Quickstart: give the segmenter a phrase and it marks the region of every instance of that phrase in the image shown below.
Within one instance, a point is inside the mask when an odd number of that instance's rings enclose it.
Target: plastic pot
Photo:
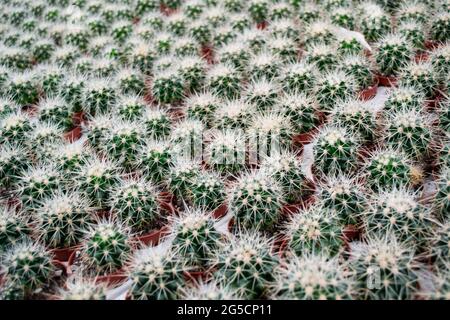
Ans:
[[[375,78],[374,84],[371,86],[360,91],[359,96],[360,99],[364,101],[367,101],[372,99],[376,96],[378,88],[379,79],[377,78]]]
[[[64,138],[70,142],[72,142],[76,141],[80,139],[82,135],[82,131],[80,126],[76,126],[76,127],[71,130],[71,131],[64,133]]]
[[[209,45],[203,45],[201,48],[201,54],[204,59],[209,63],[207,64],[213,64],[214,62],[214,57],[213,52],[214,54],[213,48]]]
[[[391,87],[395,87],[397,84],[397,78],[393,76],[387,76],[379,74],[378,73],[377,78],[378,82],[380,86]]]
[[[223,217],[227,214],[228,210],[227,204],[225,203],[221,205],[216,209],[214,210],[212,215],[215,219],[219,219]]]
[[[261,30],[265,30],[267,28],[268,24],[268,22],[267,21],[263,21],[258,23],[257,24],[257,28]]]
[[[342,233],[343,239],[346,243],[353,242],[351,241],[358,240],[361,234],[361,232],[359,228],[357,226],[353,225],[346,225],[343,229]]]
[[[428,52],[421,52],[416,54],[414,60],[415,58],[415,62],[417,62],[428,61],[430,56]]]
[[[79,126],[85,119],[85,115],[83,111],[79,111],[81,112],[75,112],[72,116],[72,121],[75,126]]]
[[[108,285],[113,285],[121,283],[125,281],[128,277],[123,271],[124,270],[119,270],[119,271],[107,275],[101,276],[96,277],[95,282],[98,283],[104,283]]]
[[[132,239],[139,243],[146,245],[156,246],[165,235],[169,234],[169,227],[165,226],[160,229],[152,231],[143,235],[135,237],[136,238]]]
[[[212,275],[205,271],[183,271],[183,273],[185,280],[192,283],[196,283],[203,282],[209,279],[211,276]]]

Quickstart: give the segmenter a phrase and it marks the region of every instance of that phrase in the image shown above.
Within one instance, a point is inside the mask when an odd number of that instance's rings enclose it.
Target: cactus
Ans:
[[[69,129],[72,125],[72,109],[68,108],[65,102],[62,98],[58,97],[52,97],[40,102],[38,112],[38,119],[41,121],[52,123],[65,130]]]
[[[139,42],[132,47],[129,53],[129,58],[131,62],[132,66],[136,68],[145,74],[149,74],[152,69],[153,64],[155,59],[157,55],[154,48],[150,46],[144,42]]]
[[[298,44],[296,40],[290,37],[286,36],[273,36],[267,40],[267,45],[269,50],[273,53],[277,55],[282,62],[287,62],[296,61],[299,55]]]
[[[193,37],[185,36],[183,37],[178,39],[176,43],[174,45],[174,52],[177,57],[179,57],[190,56],[198,54],[199,50],[199,46],[195,39]]]
[[[352,177],[347,175],[339,174],[328,177],[326,181],[320,184],[319,192],[318,196],[320,200],[320,204],[327,210],[336,213],[338,221],[342,225],[354,225],[359,224],[360,220],[358,214],[366,208],[366,197],[362,192],[364,189],[361,183],[359,182],[357,177]]]
[[[202,44],[206,44],[210,42],[212,38],[212,30],[208,22],[203,20],[196,20],[188,27],[188,31],[189,35],[197,41]]]
[[[163,141],[157,141],[151,140],[146,143],[141,147],[139,151],[138,162],[138,167],[141,168],[151,181],[155,183],[159,183],[164,181],[167,179],[167,175],[170,169],[172,162],[172,151],[167,143]]]
[[[265,172],[250,172],[238,178],[232,189],[230,190],[228,206],[233,213],[238,228],[253,229],[270,229],[279,218],[281,207],[283,202],[282,191],[277,181],[271,176]]]
[[[71,45],[76,46],[79,50],[84,51],[88,48],[89,40],[89,32],[85,26],[81,25],[71,24],[73,25],[68,25],[66,31],[65,36],[64,34],[65,43]]]
[[[218,246],[221,235],[215,228],[215,220],[212,216],[201,209],[191,209],[172,219],[171,234],[174,238],[172,244],[173,249],[188,266],[197,267],[208,267]]]
[[[450,40],[450,13],[448,12],[437,12],[432,18],[431,24],[430,31],[431,38],[437,41],[445,42]]]
[[[248,64],[247,68],[249,73],[253,79],[257,79],[261,78],[272,79],[280,74],[280,62],[279,56],[275,54],[265,50],[251,55],[248,60]]]
[[[411,60],[412,54],[412,49],[410,44],[406,38],[400,34],[388,34],[381,39],[377,44],[375,58],[381,73],[388,76],[395,75]]]
[[[306,209],[300,214],[294,215],[287,223],[285,227],[285,234],[287,238],[289,248],[298,255],[306,252],[310,253],[321,252],[326,252],[331,255],[335,255],[343,250],[343,241],[342,234],[343,226],[340,222],[337,212],[324,208],[319,204]]]
[[[279,101],[275,107],[275,110],[289,119],[293,132],[297,134],[305,133],[313,129],[317,125],[319,124],[319,117],[317,113],[317,106],[314,100],[302,93],[295,93],[291,94],[286,94],[278,100]]]
[[[278,85],[273,81],[262,78],[261,79],[255,80],[250,83],[244,92],[245,98],[249,103],[255,105],[258,111],[266,111],[270,109],[275,103],[278,95],[279,89]]]
[[[86,229],[92,221],[91,217],[93,212],[89,202],[78,193],[74,192],[57,192],[42,201],[41,206],[36,210],[35,219],[40,240],[51,247],[56,248],[65,248],[79,244],[83,238]]]
[[[132,95],[123,96],[118,98],[118,101],[116,106],[116,110],[117,114],[121,120],[128,121],[133,121],[141,118],[145,111],[147,107],[145,101],[141,97]]]
[[[294,40],[298,40],[298,34],[297,30],[296,25],[292,20],[291,18],[283,18],[279,20],[278,20],[276,24],[273,24],[269,25],[268,30],[275,38],[288,38]]]
[[[362,101],[354,99],[355,100],[349,100],[339,103],[335,109],[331,112],[332,119],[332,123],[347,128],[351,132],[359,136],[364,141],[368,142],[373,140],[375,136],[375,132],[377,128],[376,114],[365,105]]]
[[[165,138],[165,137],[169,136],[171,128],[171,124],[169,116],[164,110],[160,108],[156,108],[150,109],[147,108],[144,115],[143,125],[146,133],[149,137],[157,139]]]
[[[357,164],[357,158],[358,138],[353,135],[350,131],[342,127],[327,126],[320,130],[320,131],[313,143],[314,163],[318,170],[324,174],[340,172],[349,173],[355,169]]]
[[[435,208],[438,214],[441,219],[449,219],[450,199],[450,171],[448,167],[443,169],[439,176],[437,183],[437,192],[435,202]]]
[[[337,49],[333,46],[320,43],[309,46],[306,53],[306,62],[314,65],[319,71],[324,72],[333,70],[338,63],[338,58],[336,50]]]
[[[117,93],[115,87],[112,85],[110,80],[105,78],[94,78],[89,81],[89,85],[84,88],[82,93],[83,105],[84,111],[88,114],[95,115],[98,113],[103,113],[108,112],[116,101],[117,97]]]
[[[89,200],[92,201],[95,206],[99,206],[101,208],[106,205],[111,193],[112,189],[119,182],[119,171],[118,166],[114,163],[105,159],[93,158],[87,161],[76,173],[78,187]]]
[[[129,275],[132,280],[132,285],[129,292],[132,299],[143,300],[166,300],[178,298],[178,294],[179,288],[183,287],[184,281],[183,274],[188,268],[179,261],[178,257],[174,251],[170,251],[162,252],[156,248],[150,248],[138,253],[131,262]]]
[[[347,55],[358,55],[362,53],[364,48],[360,42],[354,37],[350,35],[345,35],[338,37],[338,47],[337,49],[338,53],[345,57]]]
[[[2,145],[0,153],[0,187],[7,187],[14,186],[17,182],[21,172],[26,169],[29,159],[29,152],[22,147],[9,144],[6,143]]]
[[[31,232],[31,230],[27,223],[28,219],[24,214],[20,212],[16,212],[14,208],[0,207],[0,248],[3,250],[8,247],[16,244],[29,236]]]
[[[366,165],[367,179],[368,185],[374,190],[378,190],[389,189],[393,187],[410,186],[417,184],[422,180],[422,175],[420,169],[414,166],[413,165],[408,157],[400,151],[387,148],[389,149],[380,149],[371,154],[369,160]]]
[[[311,64],[307,63],[303,61],[304,62],[297,63],[287,64],[284,69],[281,73],[281,84],[285,92],[294,92],[311,91],[315,84],[316,78],[316,71],[315,67]]]
[[[82,276],[77,274],[77,275],[72,276],[67,279],[65,285],[66,288],[59,290],[58,297],[62,300],[106,300],[107,294],[106,288],[105,284],[99,284],[92,280],[83,278]]]
[[[119,218],[124,223],[133,230],[143,231],[155,221],[159,214],[160,207],[156,196],[156,192],[154,186],[141,178],[134,178],[130,180],[120,180],[112,189],[110,194],[109,205]]]
[[[364,222],[366,229],[369,234],[384,234],[391,231],[401,242],[409,243],[414,247],[418,247],[422,246],[427,236],[430,234],[434,221],[429,210],[420,203],[417,199],[417,194],[403,187],[395,188],[388,190],[383,190],[373,195],[371,200],[369,200],[369,206],[366,212],[362,213],[362,218]]]
[[[37,41],[34,45],[32,49],[32,53],[34,58],[37,62],[41,62],[48,61],[52,56],[54,49],[55,51],[55,46],[50,39],[42,39]]]
[[[172,103],[182,99],[184,90],[184,82],[182,78],[177,74],[176,70],[170,69],[169,70],[161,71],[155,75],[151,88],[153,97],[160,103]]]
[[[170,191],[176,196],[181,196],[181,199],[191,189],[192,185],[192,180],[200,174],[200,166],[196,163],[192,161],[180,158],[175,160],[172,165],[168,175],[168,182]]]
[[[9,81],[5,84],[6,91],[16,103],[22,106],[34,104],[38,99],[38,90],[34,76],[31,72],[26,72],[24,73],[14,73],[10,75]]]
[[[427,155],[430,151],[430,144],[432,137],[432,133],[430,127],[430,121],[428,116],[414,109],[408,110],[403,109],[399,111],[389,113],[387,117],[386,126],[386,141],[389,146],[398,147],[413,159],[419,159]]]
[[[191,92],[197,92],[201,90],[206,75],[205,74],[206,65],[204,60],[197,56],[185,56],[187,57],[180,58],[180,60],[178,68],[178,72],[186,88]]]
[[[325,111],[330,111],[334,105],[335,101],[345,100],[353,96],[357,89],[355,79],[351,76],[349,76],[342,71],[335,71],[321,76],[317,81],[315,89],[316,98],[321,108]]]
[[[222,129],[241,129],[247,127],[249,124],[252,112],[255,111],[253,106],[242,100],[229,100],[219,106],[215,114],[215,127]]]
[[[25,209],[35,209],[40,203],[42,201],[60,188],[62,180],[54,164],[38,164],[38,165],[30,167],[21,173],[17,186],[17,192],[21,199],[23,205]]]
[[[424,93],[426,97],[430,98],[434,96],[436,88],[437,88],[438,82],[434,73],[432,65],[430,62],[420,62],[416,63],[411,63],[402,68],[399,75],[399,85],[404,86],[411,86],[416,88]]]
[[[354,242],[350,244],[349,253],[349,262],[350,270],[355,273],[357,281],[357,296],[362,299],[381,300],[389,300],[412,299],[417,291],[417,272],[418,264],[414,256],[414,250],[407,244],[398,240],[393,234],[387,234],[383,236],[373,235],[367,238],[365,242]]]
[[[225,187],[224,183],[218,175],[213,173],[200,173],[191,180],[191,185],[187,192],[187,197],[191,199],[194,207],[198,208],[202,208],[209,211],[213,210],[217,208],[225,202],[226,195],[225,191]]]
[[[306,179],[305,175],[302,170],[300,160],[295,153],[283,151],[283,152],[264,158],[261,164],[261,170],[266,172],[270,176],[277,181],[283,191],[284,197],[287,202],[292,202],[298,200],[309,191],[305,185]]]
[[[126,68],[119,71],[116,76],[117,82],[118,80],[120,90],[125,94],[130,94],[143,95],[145,90],[145,77],[136,70],[130,68]]]
[[[321,11],[319,6],[315,3],[311,1],[310,3],[309,1],[301,5],[298,5],[298,16],[301,22],[305,24],[308,24],[313,22],[317,20],[321,17]],[[299,0],[295,0],[293,1],[297,1]]]
[[[0,292],[0,300],[25,300],[25,291],[23,287],[21,287],[20,283],[18,283],[14,281],[6,281],[2,284]]]
[[[237,69],[228,64],[221,63],[214,66],[207,74],[207,85],[211,88],[212,92],[222,97],[232,98],[240,96],[241,86],[241,75]]]
[[[128,238],[129,230],[120,223],[110,219],[98,221],[98,223],[90,226],[86,233],[81,251],[83,260],[88,267],[91,268],[97,272],[103,272],[107,273],[115,271],[123,267],[129,256],[131,249]]]
[[[369,2],[369,3],[363,5],[362,9],[362,13],[360,19],[360,26],[361,30],[367,41],[373,42],[377,41],[382,37],[389,33],[391,29],[391,22],[390,17],[381,7],[374,3]]]
[[[221,173],[229,173],[234,174],[245,168],[245,140],[240,131],[238,130],[229,129],[221,131],[214,132],[211,142],[206,146],[206,155],[207,163],[215,170]]]
[[[314,21],[309,24],[305,27],[303,38],[304,43],[307,47],[312,45],[325,44],[329,44],[335,41],[335,37],[332,24],[326,21],[321,21],[317,20],[319,21]]]
[[[39,288],[50,280],[54,272],[54,268],[51,262],[52,256],[41,244],[30,242],[29,240],[25,240],[16,244],[3,253],[2,258],[2,272],[7,281],[11,281],[16,287],[27,292],[33,291]]]
[[[343,60],[340,69],[348,75],[354,78],[356,87],[361,90],[369,87],[373,85],[374,81],[374,76],[372,70],[372,66],[369,60],[360,55],[347,55]]]
[[[109,132],[107,132],[104,138],[104,144],[103,149],[108,156],[126,169],[129,170],[136,166],[137,159],[139,148],[143,143],[142,133],[143,131],[140,125],[129,121],[120,121],[114,125]]]
[[[245,299],[253,299],[261,297],[267,290],[270,284],[273,280],[273,273],[275,268],[278,263],[278,258],[271,253],[271,245],[272,239],[263,236],[256,232],[245,232],[241,231],[237,236],[230,239],[229,243],[221,243],[214,259],[214,264],[217,270],[215,277],[220,283],[226,283],[229,287],[237,292],[237,294]]]
[[[331,14],[331,20],[334,24],[347,29],[352,30],[355,28],[355,18],[350,8],[341,7],[337,7]]]
[[[194,300],[198,301],[209,300],[238,300],[240,297],[237,292],[231,288],[226,284],[221,283],[216,280],[211,280],[205,283],[203,282],[196,283],[193,285],[181,288],[180,297],[185,300]]]
[[[269,2],[266,0],[251,0],[248,5],[247,9],[252,19],[257,23],[261,23],[267,20],[269,12]]]
[[[191,119],[202,121],[205,126],[211,126],[213,119],[215,113],[221,101],[213,94],[209,92],[204,92],[202,93],[196,94],[190,97],[186,100],[187,110],[187,117]]]
[[[71,111],[78,112],[82,110],[82,105],[83,93],[86,82],[87,81],[84,76],[76,74],[71,74],[66,76],[64,80],[59,87],[59,94],[70,107]]]
[[[16,68],[19,70],[25,70],[31,67],[31,55],[23,48],[18,48],[1,46],[0,48],[1,52],[0,63],[10,68]]]
[[[391,89],[383,108],[387,111],[413,110],[421,110],[423,105],[425,101],[425,96],[421,91],[416,88],[412,87],[399,86]]]
[[[426,38],[426,35],[424,30],[423,29],[423,25],[412,21],[408,21],[400,24],[398,28],[399,33],[403,36],[410,42],[413,47],[419,49],[423,49]]]
[[[293,299],[304,300],[347,300],[352,299],[355,292],[355,278],[339,262],[337,257],[330,257],[322,253],[313,254],[303,253],[299,256],[291,256],[285,265],[278,266],[275,270],[274,281],[270,291],[272,299],[278,299],[289,300]]]
[[[431,52],[430,60],[433,66],[433,70],[435,71],[436,75],[441,82],[444,82],[446,78],[450,72],[450,42],[448,42],[442,46]]]

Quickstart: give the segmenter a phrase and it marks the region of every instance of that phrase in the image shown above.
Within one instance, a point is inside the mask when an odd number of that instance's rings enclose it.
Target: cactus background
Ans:
[[[117,287],[123,288],[121,299],[450,299],[449,213],[450,209],[450,13],[448,0],[359,1],[355,0],[2,0],[0,10],[0,299],[109,300]]]

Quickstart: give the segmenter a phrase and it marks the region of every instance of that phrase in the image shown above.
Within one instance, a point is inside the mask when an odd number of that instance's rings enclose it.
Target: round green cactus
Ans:
[[[235,174],[244,168],[245,164],[245,141],[243,133],[236,129],[230,129],[226,130],[214,132],[211,142],[206,146],[206,160],[209,165],[220,173],[226,173]]]
[[[390,32],[391,28],[391,20],[389,15],[381,7],[374,3],[363,4],[362,10],[362,14],[360,18],[360,28],[367,41],[373,42],[378,40],[385,35]]]
[[[153,97],[160,103],[172,103],[180,100],[183,96],[185,84],[183,79],[178,75],[177,71],[172,69],[161,71],[155,75],[152,84],[152,89],[151,87]]]
[[[197,208],[202,208],[206,210],[213,210],[217,208],[224,203],[226,198],[225,187],[224,183],[221,178],[217,174],[213,173],[201,173],[191,179],[191,185],[187,192],[187,197],[191,199],[193,206]]]
[[[366,58],[360,55],[347,55],[343,60],[340,69],[355,80],[355,84],[359,90],[367,88],[374,84],[374,76],[372,70],[373,68],[370,61]]]
[[[23,73],[13,73],[10,77],[5,86],[6,91],[16,103],[22,106],[30,105],[34,103],[38,100],[39,94],[36,82],[34,75],[30,72]]]
[[[250,15],[255,22],[260,23],[266,21],[268,17],[269,11],[269,1],[265,0],[251,0],[248,5],[247,9]]]
[[[306,55],[306,62],[315,66],[319,71],[324,72],[333,70],[338,63],[339,59],[336,48],[333,46],[320,43],[318,44],[314,44],[307,48]]]
[[[391,89],[384,105],[384,109],[388,111],[413,110],[421,110],[422,107],[425,101],[425,96],[421,91],[416,88],[412,87],[399,86]]]
[[[41,121],[52,123],[65,130],[69,129],[72,125],[72,112],[71,108],[68,108],[65,102],[62,98],[58,97],[52,97],[44,100],[40,102],[38,112],[38,119]]]
[[[313,65],[303,61],[299,63],[295,63],[287,64],[284,69],[281,73],[281,78],[280,80],[283,90],[290,93],[307,91],[306,92],[311,91],[314,87],[317,75],[317,72],[314,65]]]
[[[131,249],[128,236],[130,231],[121,224],[112,220],[102,220],[95,224],[90,226],[89,230],[86,231],[85,239],[83,243],[82,252],[82,257],[85,264],[97,272],[103,272],[107,273],[118,270],[123,267],[129,256]]]
[[[97,283],[93,280],[84,278],[80,275],[77,274],[67,279],[65,283],[65,288],[60,290],[57,296],[62,300],[106,300],[107,294],[106,285],[101,283]]]
[[[119,97],[117,102],[116,109],[117,114],[121,120],[128,121],[133,121],[141,118],[143,115],[147,106],[145,100],[139,96],[128,95],[126,96]]]
[[[192,180],[200,174],[200,168],[199,164],[193,161],[181,158],[177,158],[173,163],[169,172],[168,176],[168,180],[169,188],[174,195],[183,198],[184,194],[185,196],[192,187]]]
[[[400,70],[399,77],[399,86],[411,86],[416,88],[422,92],[427,96],[425,97],[431,98],[435,95],[435,91],[438,85],[438,81],[434,73],[433,68],[431,62],[413,62],[415,63],[410,63]]]
[[[303,37],[303,41],[306,46],[325,44],[329,44],[336,40],[334,33],[332,24],[326,21],[316,20],[305,26]]]
[[[450,171],[448,167],[443,169],[441,173],[437,182],[437,192],[435,200],[435,204],[436,210],[439,215],[441,219],[449,219],[450,199]]]
[[[221,244],[216,252],[216,256],[213,260],[217,270],[215,277],[219,282],[227,284],[231,289],[236,290],[237,294],[245,299],[256,299],[262,296],[274,279],[274,270],[278,262],[278,258],[271,251],[271,241],[273,240],[263,236],[256,232],[241,232],[235,237],[231,238],[229,242]]]
[[[29,152],[24,148],[20,146],[17,146],[6,143],[5,142],[2,146],[0,153],[0,186],[5,187],[9,187],[15,185],[19,179],[21,173],[27,168],[29,160]]]
[[[219,106],[215,114],[215,127],[222,129],[243,129],[249,125],[252,113],[257,111],[255,110],[255,106],[249,104],[245,101],[241,100],[229,100]]]
[[[31,230],[27,223],[28,219],[24,214],[15,210],[15,208],[8,208],[2,206],[0,209],[0,248],[3,250],[12,245],[14,245],[22,240],[27,238],[30,234]]]
[[[202,89],[205,78],[206,68],[206,62],[201,58],[197,56],[193,55],[194,56],[186,56],[180,59],[178,67],[178,72],[186,88],[191,92],[198,92]]]
[[[450,40],[450,13],[448,12],[437,12],[432,18],[430,32],[432,39],[443,42],[448,41]]]
[[[248,71],[249,75],[251,75],[252,79],[257,79],[261,78],[272,79],[280,74],[280,68],[281,62],[279,57],[273,53],[266,50],[252,54],[248,59],[248,63],[246,67]]]
[[[246,89],[244,94],[247,101],[251,104],[255,105],[258,111],[266,111],[270,109],[275,103],[277,99],[279,90],[278,86],[275,82],[262,78],[261,79],[255,80],[250,83]]]
[[[146,133],[150,138],[159,139],[167,138],[170,134],[171,128],[171,122],[168,113],[164,109],[160,108],[147,108],[143,117],[143,125]]]
[[[164,181],[167,179],[167,175],[170,169],[172,162],[172,151],[167,143],[163,141],[154,141],[150,140],[141,147],[139,151],[138,162],[138,167],[142,169],[151,181],[155,183],[159,183]]]
[[[344,100],[351,98],[355,93],[357,89],[355,79],[342,71],[338,70],[333,72],[322,75],[317,81],[314,91],[318,102],[320,107],[325,111],[329,111],[334,107],[335,101]]]
[[[233,213],[238,228],[253,229],[270,229],[279,218],[281,208],[283,201],[282,190],[278,183],[273,177],[266,173],[257,171],[245,174],[239,178],[230,191],[228,207]]]
[[[270,291],[272,299],[319,300],[347,300],[352,299],[355,292],[355,280],[351,273],[346,270],[345,265],[340,264],[337,257],[331,257],[322,253],[311,254],[307,253],[303,253],[298,256],[291,256],[285,265],[278,266],[275,270],[274,281]]]
[[[112,84],[110,80],[103,78],[94,78],[89,81],[89,86],[86,85],[83,89],[82,95],[83,103],[82,107],[86,113],[91,115],[95,115],[99,113],[103,113],[108,112],[116,101],[117,95],[115,87]]]
[[[216,64],[207,74],[207,85],[211,88],[212,92],[222,97],[232,98],[240,96],[241,86],[241,75],[236,68],[228,64],[222,64]]]
[[[205,126],[211,126],[214,118],[213,118],[216,111],[221,101],[217,96],[208,91],[202,93],[196,94],[190,97],[186,100],[187,112],[187,118],[198,120],[203,122]]]
[[[431,52],[430,60],[433,66],[433,70],[438,74],[436,75],[441,82],[444,82],[446,78],[450,72],[450,41],[442,46]]]
[[[377,44],[375,55],[375,59],[381,73],[388,76],[396,75],[400,70],[402,68],[411,60],[413,51],[409,42],[403,35],[399,34],[388,34],[381,39]]]
[[[403,36],[410,42],[413,47],[419,49],[423,49],[426,38],[426,35],[424,30],[423,29],[423,24],[414,22],[412,21],[408,21],[400,24],[398,28],[399,33]]]

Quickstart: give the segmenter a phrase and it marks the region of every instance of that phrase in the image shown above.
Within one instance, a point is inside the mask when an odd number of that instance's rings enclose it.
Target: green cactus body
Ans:
[[[201,173],[192,179],[191,183],[191,187],[187,190],[188,196],[192,200],[193,206],[199,208],[203,208],[206,210],[213,210],[217,208],[225,202],[226,195],[225,191],[225,187],[224,183],[218,175],[211,173]]]
[[[411,60],[412,56],[412,50],[408,40],[401,35],[397,34],[389,34],[379,41],[377,45],[377,50],[375,54],[375,58],[379,68],[380,72],[384,75],[390,76],[395,75]]]
[[[2,207],[4,208],[0,208],[0,247],[2,251],[6,248],[19,242],[23,239],[26,239],[31,232],[30,228],[27,224],[27,220],[26,216],[21,213],[16,212],[11,208]]]
[[[435,89],[437,88],[438,82],[434,73],[432,64],[429,62],[421,62],[417,63],[411,63],[407,65],[400,71],[399,78],[399,86],[409,86],[414,87],[423,92],[428,98],[432,98],[435,93]]]
[[[343,100],[350,98],[354,95],[357,89],[355,81],[353,77],[346,74],[342,71],[336,71],[334,72],[325,74],[325,75],[318,79],[315,89],[316,98],[318,102],[320,107],[325,111],[330,111],[333,107],[336,101]]]

